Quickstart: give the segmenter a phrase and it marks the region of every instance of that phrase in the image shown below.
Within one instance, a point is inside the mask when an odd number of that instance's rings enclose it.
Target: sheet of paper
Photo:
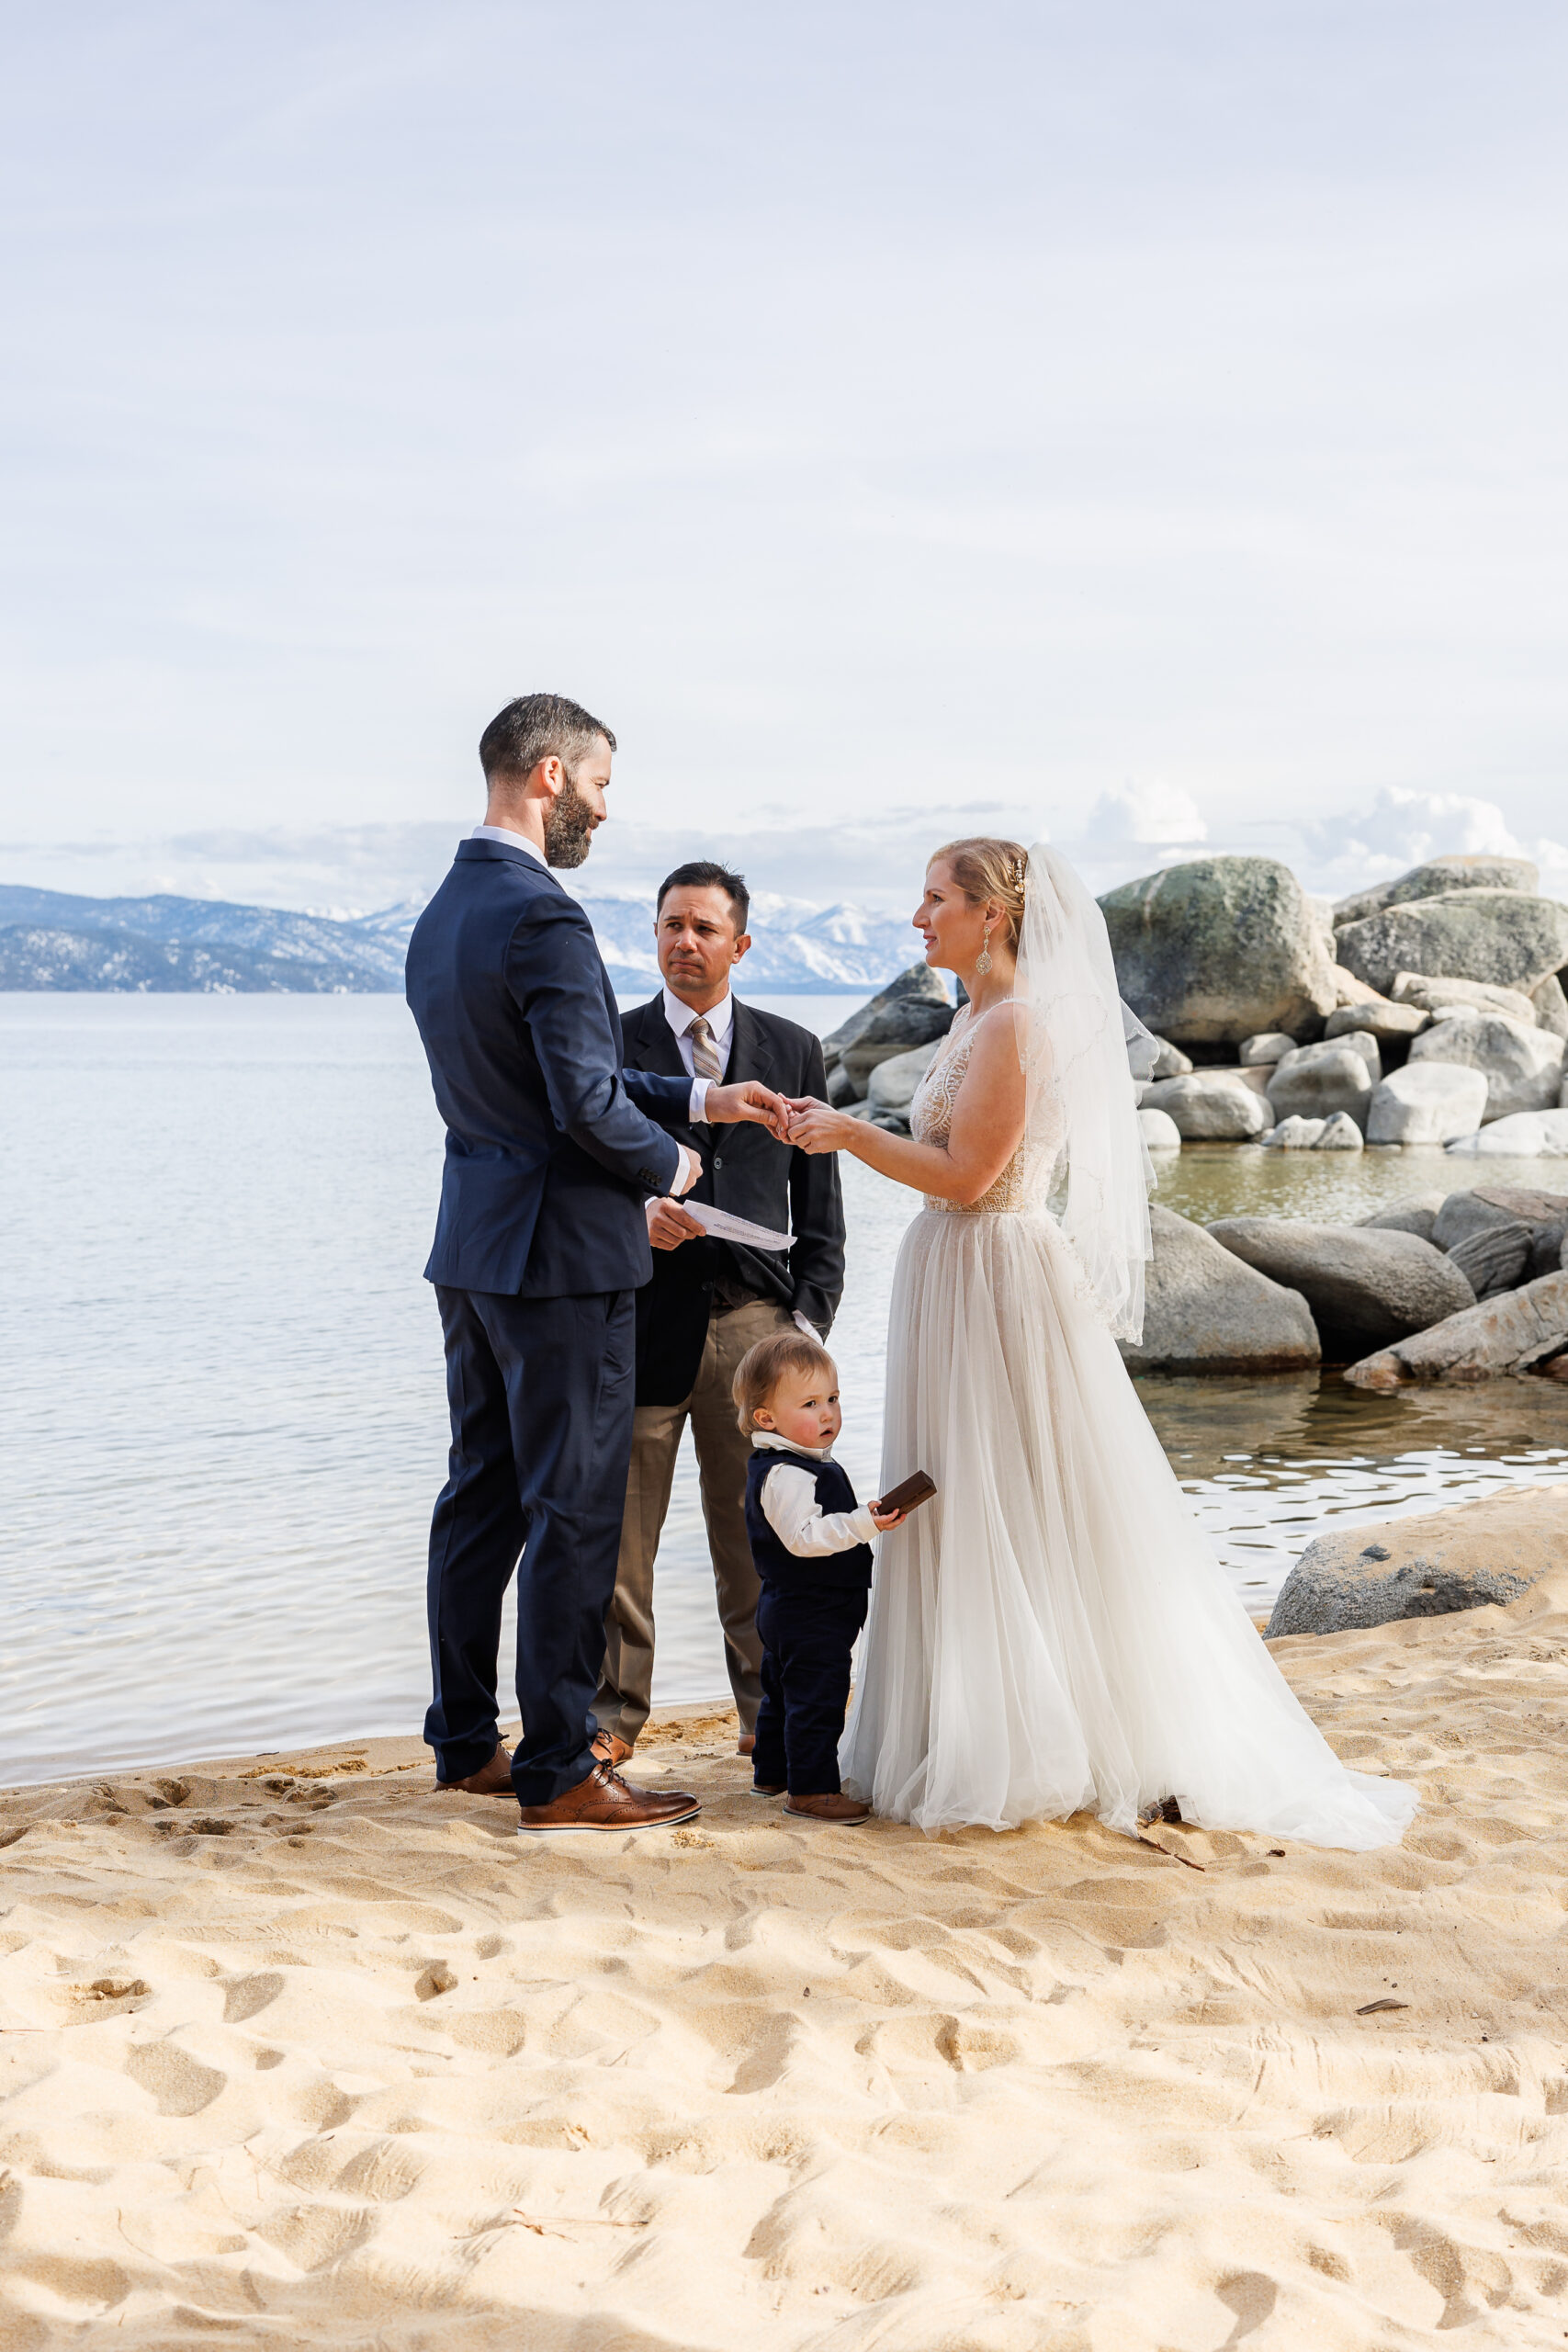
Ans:
[[[784,1251],[792,1247],[793,1236],[787,1232],[780,1232],[766,1228],[711,1205],[682,1198],[679,1204],[702,1225],[712,1238],[740,1244],[769,1252]]]

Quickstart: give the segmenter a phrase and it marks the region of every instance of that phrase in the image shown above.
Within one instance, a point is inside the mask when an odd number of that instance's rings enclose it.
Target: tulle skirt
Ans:
[[[1289,1690],[1201,1532],[1108,1331],[1086,1297],[1071,1250],[1049,1216],[923,1211],[908,1228],[897,1263],[890,1314],[883,1487],[922,1467],[939,1482],[939,1496],[883,1540],[840,1764],[846,1786],[881,1814],[933,1831],[972,1824],[1000,1829],[1089,1809],[1113,1828],[1134,1833],[1143,1808],[1174,1796],[1186,1820],[1211,1828],[1248,1829],[1327,1847],[1363,1850],[1397,1841],[1416,1806],[1413,1789],[1344,1769]]]

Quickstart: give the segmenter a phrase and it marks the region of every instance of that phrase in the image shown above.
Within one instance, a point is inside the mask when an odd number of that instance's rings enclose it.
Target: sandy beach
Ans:
[[[1423,1809],[1403,1849],[1360,1858],[1164,1826],[1134,1843],[1084,1819],[1007,1835],[797,1829],[750,1795],[730,1716],[690,1713],[655,1724],[636,1770],[700,1790],[706,1810],[691,1826],[620,1840],[521,1841],[505,1804],[437,1796],[421,1745],[389,1741],[28,1789],[0,1799],[1,2337],[6,2347],[326,2345],[377,2352],[856,2346],[905,2352],[1217,2352],[1233,2346],[1389,2348],[1430,2339],[1515,2346],[1568,2343],[1568,1573],[1556,1572],[1513,1607],[1274,1645],[1290,1679],[1344,1758],[1421,1783]]]

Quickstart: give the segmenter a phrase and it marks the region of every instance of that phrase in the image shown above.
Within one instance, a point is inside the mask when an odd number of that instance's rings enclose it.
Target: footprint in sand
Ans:
[[[183,2117],[197,2114],[211,2104],[226,2086],[228,2077],[219,2070],[204,2065],[171,2040],[130,2044],[125,2052],[124,2072],[155,2098],[160,2115]]]

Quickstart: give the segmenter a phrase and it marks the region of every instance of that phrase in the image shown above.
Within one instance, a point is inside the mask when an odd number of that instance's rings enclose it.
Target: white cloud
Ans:
[[[1540,888],[1544,894],[1568,902],[1568,846],[1543,836],[1536,841],[1534,854],[1540,873]]]
[[[1528,857],[1529,849],[1517,838],[1497,803],[1473,796],[1389,787],[1380,793],[1371,808],[1324,819],[1303,830],[1306,857],[1315,883],[1339,896],[1401,873],[1435,856],[1470,854]]]
[[[1200,844],[1207,842],[1209,827],[1192,794],[1163,781],[1131,782],[1099,796],[1082,836],[1087,843]]]

